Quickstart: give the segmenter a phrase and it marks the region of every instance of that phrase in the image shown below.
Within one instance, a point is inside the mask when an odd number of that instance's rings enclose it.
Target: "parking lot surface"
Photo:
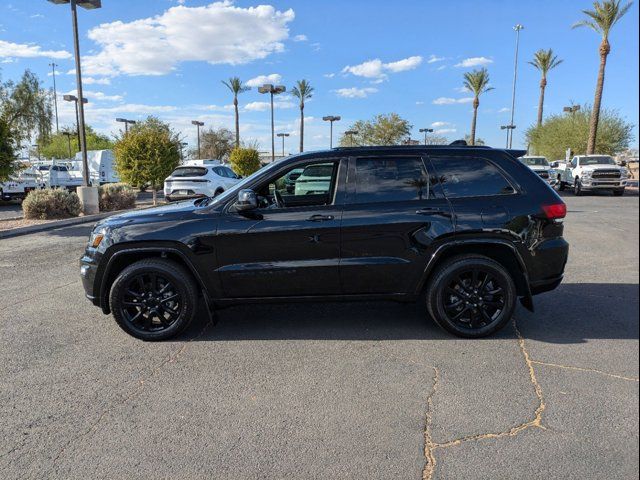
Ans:
[[[462,341],[441,331],[428,319],[423,305],[378,302],[238,306],[220,311],[217,325],[208,324],[205,314],[176,342],[144,343],[128,336],[83,297],[77,264],[91,226],[77,226],[0,241],[0,477],[5,478],[291,478],[460,479],[637,478],[638,466],[638,197],[565,196],[569,209],[565,233],[572,246],[566,278],[559,290],[535,297],[536,313],[517,308],[515,322],[494,338]]]

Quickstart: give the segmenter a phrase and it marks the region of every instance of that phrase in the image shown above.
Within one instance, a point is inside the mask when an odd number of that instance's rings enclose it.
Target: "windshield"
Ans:
[[[589,165],[615,165],[615,161],[611,157],[607,156],[592,156],[588,157],[583,157],[580,159],[580,163],[582,166]]]
[[[261,168],[252,174],[243,179],[231,188],[211,199],[211,205],[222,203],[236,196],[238,191],[242,189],[247,185],[252,182],[258,177],[267,174],[273,170],[279,168],[281,160],[277,160]]]
[[[202,167],[178,167],[172,172],[171,177],[188,177],[203,176],[207,174],[207,169]]]
[[[545,157],[521,157],[520,160],[524,163],[529,166],[549,166],[549,163]]]

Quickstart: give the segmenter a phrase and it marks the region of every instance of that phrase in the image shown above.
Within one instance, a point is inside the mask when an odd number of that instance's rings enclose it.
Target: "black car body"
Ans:
[[[186,324],[193,315],[193,294],[203,296],[210,308],[250,302],[332,299],[362,300],[375,298],[413,301],[426,292],[429,311],[439,324],[458,336],[486,336],[505,324],[512,313],[516,296],[527,308],[533,309],[532,296],[555,288],[561,283],[569,247],[562,235],[566,206],[554,191],[526,166],[515,159],[524,152],[465,146],[399,146],[342,148],[296,155],[268,165],[220,196],[112,216],[97,224],[80,264],[86,296],[105,313],[113,312],[119,324],[131,334],[148,340],[170,337],[186,326],[174,327],[178,320]],[[312,195],[291,195],[290,172],[313,164],[333,165],[333,177],[326,191],[314,191]],[[439,317],[458,315],[458,328]],[[189,291],[181,291],[183,281],[189,283]]]

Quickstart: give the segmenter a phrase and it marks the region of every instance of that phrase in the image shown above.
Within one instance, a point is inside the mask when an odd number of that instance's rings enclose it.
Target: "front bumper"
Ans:
[[[581,180],[581,184],[582,188],[586,190],[609,189],[624,189],[627,184],[627,179],[596,179],[583,177]]]
[[[80,274],[86,298],[87,298],[96,306],[101,306],[101,298],[96,294],[95,287],[95,279],[98,266],[94,258],[89,255],[85,251],[85,255],[80,259]]]

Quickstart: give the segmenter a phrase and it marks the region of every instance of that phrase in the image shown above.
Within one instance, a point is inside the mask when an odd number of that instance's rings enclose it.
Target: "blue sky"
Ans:
[[[234,75],[258,85],[265,76],[290,88],[297,79],[307,78],[315,88],[314,98],[306,104],[306,149],[327,148],[329,128],[321,119],[322,115],[342,115],[334,130],[339,134],[355,121],[381,113],[396,112],[414,124],[413,138],[420,138],[420,127],[432,127],[451,140],[461,138],[470,130],[471,106],[468,93],[461,90],[463,73],[481,64],[488,68],[494,90],[481,97],[477,134],[494,146],[504,146],[505,136],[499,127],[509,122],[515,36],[512,26],[521,22],[520,64],[516,102],[514,146],[523,146],[523,131],[536,120],[539,74],[528,62],[538,48],[552,48],[565,62],[550,73],[544,113],[557,113],[568,103],[592,103],[597,71],[599,37],[590,30],[569,28],[582,17],[580,10],[592,6],[589,1],[536,0],[532,1],[483,0],[421,1],[333,1],[213,2],[202,0],[103,0],[103,9],[90,11],[79,9],[81,43],[88,123],[105,133],[115,133],[121,126],[113,120],[117,117],[140,119],[151,113],[171,123],[193,145],[195,134],[191,119],[203,120],[207,126],[234,128],[230,95],[220,81]],[[0,74],[4,80],[17,77],[28,67],[51,85],[48,63],[54,58],[60,73],[57,79],[59,95],[75,90],[69,8],[44,1],[0,0]],[[638,9],[637,2],[612,33],[603,106],[616,109],[635,125],[633,146],[638,146]],[[257,140],[265,150],[270,147],[269,116],[265,97],[254,89],[240,96],[242,137]],[[299,113],[295,100],[285,94],[277,99],[276,130],[292,133],[286,150],[297,151]],[[59,102],[60,124],[73,123],[71,105]]]

